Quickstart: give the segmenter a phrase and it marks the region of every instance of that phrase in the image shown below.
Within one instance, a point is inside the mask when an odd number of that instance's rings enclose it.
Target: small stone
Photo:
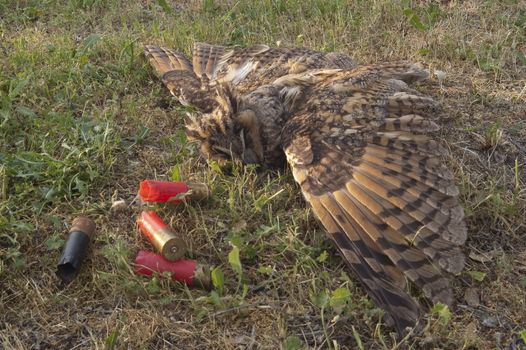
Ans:
[[[478,307],[480,304],[480,299],[478,290],[475,288],[469,288],[465,290],[464,298],[465,300],[468,305],[472,307]]]
[[[489,253],[484,253],[478,254],[474,252],[470,252],[469,257],[470,258],[475,261],[483,263],[489,262],[493,259],[492,258]]]
[[[482,321],[482,325],[489,328],[493,328],[497,327],[498,323],[498,322],[497,318],[493,316],[491,316],[484,318],[484,320]]]
[[[120,199],[113,202],[111,206],[111,210],[115,212],[122,211],[126,209],[127,208],[127,204],[125,200]]]
[[[438,80],[440,82],[441,82],[445,79],[446,75],[447,74],[443,71],[439,70],[435,70],[434,73],[434,74]]]
[[[429,347],[435,343],[435,339],[431,336],[428,335],[423,339],[419,342],[420,347]]]

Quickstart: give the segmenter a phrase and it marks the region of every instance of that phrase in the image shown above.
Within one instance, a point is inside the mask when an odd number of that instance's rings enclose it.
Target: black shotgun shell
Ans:
[[[73,220],[71,228],[70,227],[68,238],[63,249],[62,255],[58,264],[56,273],[58,277],[67,283],[71,282],[76,276],[82,260],[88,248],[90,240],[94,233],[95,229],[95,223],[90,219],[86,217],[78,217]]]

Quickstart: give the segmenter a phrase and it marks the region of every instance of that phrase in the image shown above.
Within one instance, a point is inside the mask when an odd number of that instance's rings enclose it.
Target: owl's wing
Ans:
[[[257,45],[250,47],[228,47],[197,42],[193,46],[193,62],[195,73],[198,77],[212,81],[219,80],[223,82],[228,82],[234,85],[244,78],[253,70],[260,68],[270,63],[282,54],[279,49],[277,50],[265,45]]]
[[[213,110],[217,103],[215,97],[215,93],[211,92],[208,85],[203,83],[195,73],[193,64],[182,54],[170,49],[153,45],[145,45],[145,54],[154,69],[156,74],[163,82],[173,95],[178,99],[181,104],[194,106],[203,112],[209,112]]]
[[[334,77],[323,83],[318,82],[303,94],[303,101],[294,105],[299,106],[287,123],[283,132],[284,149],[295,179],[301,187],[303,194],[350,268],[359,277],[372,299],[391,316],[399,333],[416,324],[421,314],[419,305],[406,291],[406,278],[422,289],[426,297],[434,302],[453,303],[453,297],[448,278],[441,274],[441,269],[458,274],[464,267],[464,257],[459,247],[466,241],[466,230],[463,211],[458,202],[458,191],[451,174],[442,164],[441,157],[445,149],[422,133],[438,130],[438,126],[426,117],[432,114],[435,106],[432,99],[415,95],[401,79],[407,82],[425,77],[426,72],[409,65],[396,65],[362,67],[350,72],[336,72]]]
[[[220,62],[223,56],[228,49],[223,46],[197,42],[193,46],[193,50],[192,57],[195,74],[200,78],[204,78],[208,80],[214,80],[216,76],[217,70],[220,66],[219,62]]]
[[[267,84],[280,77],[287,74],[303,72],[310,69],[333,68],[353,68],[354,63],[350,56],[342,53],[323,53],[304,48],[290,48],[270,47],[266,45],[257,45],[250,47],[235,47],[231,48],[203,43],[194,43],[193,60],[194,70],[197,76],[203,79],[207,79],[212,83],[216,81],[234,86],[238,92],[247,92],[255,87]]]

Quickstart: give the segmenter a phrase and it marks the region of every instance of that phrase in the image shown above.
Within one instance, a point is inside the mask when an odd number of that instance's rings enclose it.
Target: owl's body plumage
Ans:
[[[387,311],[399,333],[416,324],[421,314],[419,305],[406,291],[406,278],[422,289],[426,297],[434,302],[453,303],[453,297],[448,278],[440,271],[458,273],[464,268],[464,257],[460,248],[467,238],[463,211],[458,202],[458,192],[451,173],[443,166],[440,157],[446,151],[424,133],[438,130],[438,126],[429,119],[437,109],[431,98],[421,96],[408,87],[407,83],[427,78],[428,72],[412,64],[396,63],[355,67],[350,58],[334,62],[330,55],[304,51],[300,62],[311,62],[298,70],[290,70],[291,59],[281,59],[268,66],[275,75],[259,76],[260,72],[269,73],[268,67],[259,71],[255,67],[260,67],[257,49],[245,49],[256,54],[240,59],[224,59],[207,79],[215,79],[217,95],[210,88],[211,84],[205,80],[207,98],[215,101],[212,109],[200,117],[187,119],[187,134],[189,138],[201,142],[201,152],[212,158],[237,158],[247,163],[257,163],[268,167],[280,165],[286,159],[303,194],[350,268],[359,278],[375,303]],[[168,52],[164,49],[147,46],[147,54],[152,62],[152,52]],[[176,87],[163,79],[171,91],[185,91],[190,85]],[[197,69],[195,58],[193,68],[198,76],[209,65],[199,63],[201,68]],[[223,79],[229,76],[244,76],[241,80]]]

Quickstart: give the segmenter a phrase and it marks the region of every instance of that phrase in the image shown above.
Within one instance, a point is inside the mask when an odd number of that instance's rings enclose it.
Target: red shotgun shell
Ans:
[[[168,260],[176,260],[180,259],[185,255],[187,248],[185,242],[180,238],[176,234],[154,211],[142,211],[137,220],[137,223],[141,231],[150,241],[158,252],[159,252]]]
[[[144,202],[161,202],[180,203],[183,199],[187,197],[191,199],[199,200],[209,197],[209,192],[208,188],[205,184],[189,182],[188,183],[180,182],[149,180],[145,180],[140,183],[139,195]]]
[[[182,282],[190,286],[194,286],[202,288],[209,289],[211,286],[210,270],[208,266],[200,264],[194,260],[188,260],[168,261],[160,255],[152,252],[144,251],[139,251],[135,259],[135,263],[134,272],[140,275],[151,276],[155,272],[159,273],[170,272],[172,280]]]

